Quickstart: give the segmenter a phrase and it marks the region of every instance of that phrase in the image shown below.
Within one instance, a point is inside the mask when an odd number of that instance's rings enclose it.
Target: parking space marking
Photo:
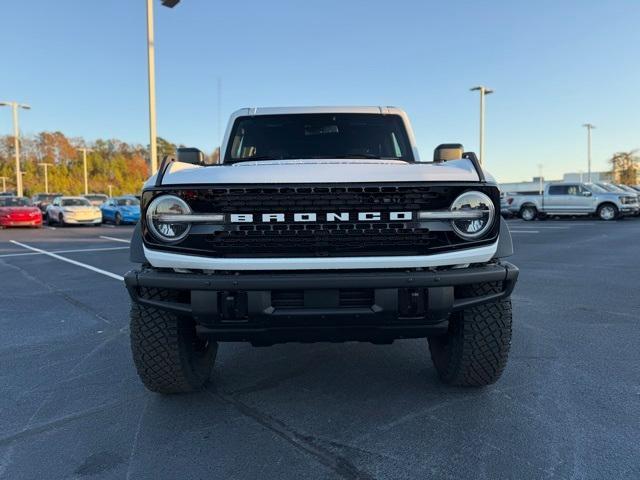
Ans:
[[[100,238],[114,241],[119,242],[127,243],[131,243],[131,241],[130,240],[113,237],[107,236],[100,236]]]
[[[64,262],[69,263],[106,276],[120,281],[124,281],[124,277],[92,266],[87,264],[70,259],[44,250],[21,243],[14,240],[10,240],[10,242],[26,249],[46,255]]]
[[[536,234],[540,233],[539,231],[535,230],[511,230],[511,233],[527,233]]]
[[[122,250],[126,250],[130,247],[105,247],[101,248],[78,249],[60,250],[56,250],[49,253],[61,254],[62,253],[75,253],[92,252],[113,251]],[[31,252],[27,253],[18,253],[0,254],[0,258],[26,256],[43,255],[43,253],[35,252]]]
[[[567,226],[536,226],[533,228],[540,229],[560,229],[567,230],[571,228]],[[522,228],[526,228],[528,227],[515,226],[514,227],[510,227],[510,229],[512,228],[517,229]]]
[[[110,228],[115,228],[115,226],[114,225],[104,224],[104,222],[101,226],[101,227]]]

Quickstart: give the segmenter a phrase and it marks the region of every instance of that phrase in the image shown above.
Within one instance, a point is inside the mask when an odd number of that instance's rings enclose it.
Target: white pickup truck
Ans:
[[[637,214],[640,207],[636,195],[623,192],[610,192],[595,184],[589,183],[560,182],[547,184],[542,195],[524,195],[510,194],[504,201],[509,212],[520,217],[526,221],[531,221],[537,218],[543,219],[550,215],[559,216],[595,215],[601,219],[608,221],[624,216]]]
[[[131,343],[134,361],[143,383],[152,391],[170,393],[198,390],[209,378],[219,342],[240,341],[263,347],[281,342],[364,341],[382,344],[405,338],[427,338],[435,368],[444,382],[456,385],[483,386],[497,381],[506,364],[511,338],[511,295],[519,270],[503,259],[513,253],[510,234],[499,214],[499,190],[493,178],[481,168],[474,154],[453,143],[436,148],[433,161],[421,161],[407,115],[401,109],[386,107],[243,108],[232,115],[222,146],[222,165],[204,165],[198,149],[180,149],[177,160],[165,159],[157,174],[148,180],[142,192],[142,215],[131,242],[131,260],[141,265],[124,276],[131,299]]]

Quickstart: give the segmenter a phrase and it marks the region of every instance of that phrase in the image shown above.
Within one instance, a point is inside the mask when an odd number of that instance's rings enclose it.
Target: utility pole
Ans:
[[[0,178],[2,181],[2,186],[3,184],[2,191],[4,194],[6,191],[6,181],[8,177],[2,176]]]
[[[50,163],[39,163],[38,165],[43,167],[44,168],[45,178],[45,193],[49,194],[48,183],[48,167],[54,166],[54,164]]]
[[[0,106],[9,106],[12,108],[13,120],[14,145],[15,159],[16,180],[17,196],[21,197],[23,194],[23,188],[20,164],[20,153],[19,130],[19,124],[18,109],[21,108],[27,110],[31,108],[29,105],[23,104],[13,101],[7,102],[0,102]]]
[[[146,0],[147,24],[147,40],[148,62],[148,84],[149,106],[149,123],[150,145],[150,152],[151,174],[155,174],[158,168],[157,153],[157,135],[156,112],[156,97],[155,74],[155,52],[153,0]],[[172,8],[178,4],[180,0],[162,0],[162,5]]]
[[[543,191],[543,166],[542,164],[538,164],[538,166],[539,174],[538,172],[539,178],[539,194],[542,195]]]
[[[587,129],[587,157],[588,165],[587,178],[587,182],[591,182],[591,160],[592,162],[591,153],[591,130],[597,128],[593,124],[587,123],[582,125]]]
[[[112,186],[110,183],[108,186],[109,198],[112,198]]]
[[[484,132],[485,110],[485,95],[490,95],[488,94],[494,93],[494,90],[484,86],[477,86],[470,89],[472,91],[480,91],[480,121],[479,144],[479,162],[482,164],[484,160]]]
[[[88,182],[87,161],[87,152],[92,152],[93,150],[92,149],[84,148],[78,148],[78,151],[81,151],[83,154],[83,159],[84,181],[84,194],[86,195],[89,193],[88,188]]]

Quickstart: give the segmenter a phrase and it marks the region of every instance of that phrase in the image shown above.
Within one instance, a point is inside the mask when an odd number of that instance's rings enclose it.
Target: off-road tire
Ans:
[[[527,221],[532,221],[536,219],[538,215],[538,212],[535,206],[523,206],[520,210],[519,215],[522,220]]]
[[[194,320],[188,317],[180,317],[167,311],[132,303],[130,314],[130,339],[133,358],[139,377],[150,391],[166,394],[183,393],[201,390],[209,379],[217,352],[218,346],[216,342],[203,340],[196,335]],[[172,292],[162,289],[148,288],[141,291],[142,297],[157,300],[173,300]]]
[[[442,381],[450,385],[479,387],[494,383],[499,379],[507,363],[512,333],[512,322],[511,299],[505,299],[500,301],[479,305],[453,314],[450,320],[448,334],[429,337],[428,341],[432,360]],[[465,297],[478,296],[499,292],[502,285],[494,283],[486,283],[464,287],[467,291],[462,290]]]
[[[596,213],[598,218],[604,221],[609,221],[617,219],[619,216],[619,212],[617,206],[611,203],[604,203],[599,206]],[[605,215],[605,209],[609,209],[613,212],[613,216],[609,217],[610,216]]]

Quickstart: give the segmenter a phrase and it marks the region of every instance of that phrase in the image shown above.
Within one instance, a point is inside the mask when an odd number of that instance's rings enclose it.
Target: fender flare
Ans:
[[[148,262],[144,253],[142,236],[141,232],[140,221],[135,226],[132,236],[130,246],[130,253],[129,258],[131,262],[136,263],[143,264]]]
[[[498,241],[497,249],[495,253],[493,258],[497,259],[512,256],[514,253],[512,238],[509,229],[508,225],[504,218],[500,217],[500,231]]]

